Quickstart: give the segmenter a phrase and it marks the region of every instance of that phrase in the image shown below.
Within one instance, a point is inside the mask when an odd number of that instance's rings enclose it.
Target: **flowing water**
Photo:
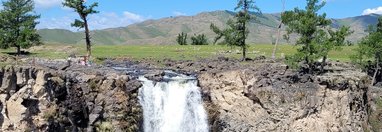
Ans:
[[[203,106],[201,96],[200,89],[197,85],[197,82],[195,78],[191,78],[183,75],[177,75],[179,76],[171,77],[165,76],[166,82],[160,82],[154,83],[144,77],[139,77],[139,80],[143,82],[143,85],[139,92],[139,101],[143,108],[143,112],[144,120],[143,128],[145,132],[207,132],[208,130],[207,116]]]

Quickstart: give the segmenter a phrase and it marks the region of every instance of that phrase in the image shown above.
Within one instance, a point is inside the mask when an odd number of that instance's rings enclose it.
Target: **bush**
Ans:
[[[177,39],[178,40],[176,40],[179,45],[187,45],[187,34],[183,32],[180,34],[178,34]]]
[[[206,34],[202,34],[196,35],[195,33],[195,35],[191,37],[192,43],[192,45],[208,45],[208,41],[205,35]]]

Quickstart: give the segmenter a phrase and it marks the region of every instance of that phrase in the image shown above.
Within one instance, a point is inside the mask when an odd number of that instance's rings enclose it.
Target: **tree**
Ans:
[[[215,43],[222,38],[224,38],[224,40],[220,43],[225,44],[232,46],[237,46],[241,47],[242,51],[242,60],[245,61],[246,59],[246,52],[247,48],[246,39],[249,33],[249,31],[247,27],[248,22],[256,18],[252,16],[249,13],[250,9],[251,10],[259,11],[259,8],[256,7],[253,0],[238,0],[238,3],[235,9],[236,10],[240,10],[236,13],[235,17],[235,21],[231,19],[227,21],[228,28],[223,30],[219,29],[216,25],[212,24],[211,25],[210,27],[212,31],[216,33],[217,35],[214,42]]]
[[[177,39],[178,44],[181,45],[187,45],[187,33],[182,32],[181,34],[178,34]]]
[[[300,35],[300,36],[296,43],[298,45],[303,45],[296,51],[298,51],[295,55],[287,57],[288,61],[286,62],[290,62],[290,65],[295,65],[299,62],[303,62],[308,66],[303,70],[309,73],[313,73],[316,68],[315,62],[320,58],[322,58],[321,67],[322,72],[325,65],[325,62],[328,54],[331,50],[335,49],[339,46],[344,45],[345,37],[351,34],[349,27],[341,27],[339,30],[335,31],[330,28],[331,20],[326,19],[326,14],[324,13],[320,15],[317,13],[325,4],[325,2],[320,2],[320,0],[307,0],[307,4],[304,10],[296,8],[292,11],[287,11],[282,14],[282,22],[288,27],[286,28],[287,34],[284,36],[288,39],[290,34],[293,33]]]
[[[324,35],[318,35],[323,37],[322,40],[324,40],[320,43],[317,44],[319,44],[318,49],[320,50],[318,50],[320,54],[319,54],[322,59],[321,66],[321,72],[323,72],[325,67],[329,52],[333,50],[341,50],[341,46],[343,46],[347,44],[348,42],[345,38],[354,32],[350,30],[350,27],[347,27],[343,26],[336,31],[334,31],[329,29],[325,32],[320,32]]]
[[[64,6],[74,9],[78,14],[79,15],[81,20],[75,19],[74,23],[71,24],[72,27],[76,27],[80,29],[85,28],[85,35],[87,54],[87,59],[90,59],[91,55],[91,42],[90,31],[88,25],[88,18],[87,20],[88,15],[97,13],[99,12],[93,9],[98,6],[98,3],[96,2],[92,4],[89,6],[86,5],[86,0],[65,0],[63,3]]]
[[[382,76],[380,71],[381,67],[382,51],[382,18],[381,16],[378,20],[378,24],[377,24],[376,28],[369,28],[369,34],[363,38],[356,49],[355,48],[356,53],[352,58],[353,62],[354,62],[362,66],[365,70],[370,71],[369,76],[372,72],[372,76],[373,78],[371,84],[372,85],[374,85],[375,81],[379,81],[375,78],[378,76]]]
[[[0,47],[4,49],[11,47],[16,47],[17,51],[17,55],[21,55],[21,48],[28,48],[35,45],[39,45],[43,43],[41,43],[39,34],[37,33],[36,26],[38,23],[36,20],[41,17],[33,13],[34,8],[34,4],[33,0],[9,0],[2,3],[4,9],[0,13],[0,32],[1,34]]]
[[[193,34],[195,35],[191,37],[192,43],[192,45],[208,45],[208,41],[205,35],[206,34],[198,34],[200,35]]]
[[[281,32],[282,24],[282,20],[281,20],[278,26],[277,35],[277,37],[274,44],[274,48],[272,54],[272,59],[275,59],[276,58],[276,54],[277,48],[280,38],[281,34],[280,36]],[[281,16],[282,14],[283,12],[284,14],[285,8],[285,1],[287,0],[281,0],[282,4],[282,11]],[[273,41],[272,42],[273,44]]]

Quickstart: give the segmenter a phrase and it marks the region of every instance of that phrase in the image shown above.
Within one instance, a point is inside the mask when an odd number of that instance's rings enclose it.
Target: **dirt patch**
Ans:
[[[78,52],[78,48],[75,47],[70,45],[60,46],[60,48],[57,48],[57,46],[43,45],[39,46],[35,46],[28,49],[27,51],[32,52],[39,52],[43,51],[58,52],[72,54],[76,53]]]

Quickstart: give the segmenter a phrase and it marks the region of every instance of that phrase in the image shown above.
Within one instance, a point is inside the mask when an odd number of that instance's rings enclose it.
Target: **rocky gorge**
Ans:
[[[1,131],[137,131],[139,128],[138,124],[142,121],[141,110],[137,102],[137,91],[141,84],[137,81],[130,78],[126,75],[122,75],[109,70],[86,70],[87,73],[73,70],[63,71],[43,67],[13,66],[4,67],[0,72],[1,78],[1,123]]]
[[[367,74],[360,71],[350,64],[333,62],[326,68],[329,72],[319,75],[306,75],[290,69],[281,62],[258,58],[244,63],[226,58],[220,58],[211,60],[183,61],[164,60],[159,62],[120,60],[109,61],[103,66],[84,67],[80,66],[73,66],[61,68],[65,63],[51,63],[45,62],[38,65],[4,66],[0,71],[0,96],[1,106],[0,123],[1,131],[138,131],[143,131],[143,110],[138,98],[139,90],[142,86],[136,75],[140,74],[155,82],[163,82],[164,70],[170,70],[189,75],[196,76],[208,118],[209,131],[218,132],[240,131],[244,132],[251,131],[370,131],[381,131],[382,107],[381,88],[369,86],[371,80]],[[124,67],[130,70],[120,69],[114,67]]]

